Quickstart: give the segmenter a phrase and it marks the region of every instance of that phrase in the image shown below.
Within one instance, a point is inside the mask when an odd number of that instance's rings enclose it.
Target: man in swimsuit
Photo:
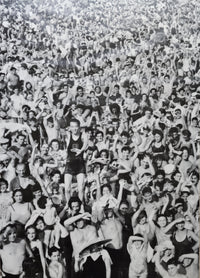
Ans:
[[[91,278],[96,278],[103,277],[110,278],[111,274],[111,259],[107,251],[101,247],[95,246],[89,248],[89,245],[97,243],[101,239],[98,234],[96,227],[89,223],[88,220],[90,220],[91,216],[89,213],[85,212],[86,213],[79,214],[68,219],[64,223],[64,225],[67,229],[70,234],[70,236],[73,248],[74,260],[74,270],[78,277],[88,277],[89,274]],[[88,247],[88,249],[83,252],[81,251]]]
[[[80,129],[80,122],[76,119],[72,119],[70,122],[70,131],[66,134],[67,154],[68,155],[67,160],[65,172],[65,188],[66,200],[69,200],[70,196],[70,189],[72,181],[73,176],[76,176],[77,180],[78,188],[78,195],[81,201],[82,199],[83,201],[84,182],[85,178],[85,163],[83,158],[83,154],[87,146],[87,138],[86,134],[81,132]]]

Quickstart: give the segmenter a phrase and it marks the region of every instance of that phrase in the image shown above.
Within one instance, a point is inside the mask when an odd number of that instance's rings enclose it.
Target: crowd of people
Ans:
[[[6,278],[151,278],[194,278],[198,278],[200,165],[200,24],[198,19],[200,12],[200,2],[196,0],[45,0],[1,0],[0,5],[1,18],[0,33],[0,276]]]

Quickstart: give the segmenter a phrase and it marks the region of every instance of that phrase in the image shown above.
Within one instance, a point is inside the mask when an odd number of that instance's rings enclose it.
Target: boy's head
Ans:
[[[39,208],[41,209],[45,209],[48,205],[52,205],[52,203],[50,199],[44,196],[41,196],[37,202]]]
[[[167,263],[167,270],[170,277],[176,277],[176,276],[178,269],[177,263],[173,257],[172,259],[170,259]]]
[[[52,261],[58,261],[60,257],[60,252],[58,248],[54,246],[50,248],[48,254],[49,252],[49,256],[51,260]]]

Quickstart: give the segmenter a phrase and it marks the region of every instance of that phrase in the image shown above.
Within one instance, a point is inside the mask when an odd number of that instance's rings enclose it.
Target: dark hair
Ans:
[[[158,218],[163,217],[164,217],[167,221],[166,216],[165,214],[158,214],[157,217],[157,221],[158,219]]]
[[[164,182],[156,181],[154,185],[154,188],[159,187],[159,188],[162,192],[164,187]]]
[[[39,208],[44,209],[45,209],[47,201],[48,198],[45,196],[41,196],[37,202],[37,203],[39,207]]]
[[[161,113],[165,115],[166,115],[166,110],[162,108],[159,109],[160,113]]]
[[[165,179],[165,171],[161,169],[158,169],[155,174],[155,178],[156,177],[159,175],[162,175]]]
[[[153,109],[150,107],[145,107],[143,110],[145,115],[146,110],[147,111],[151,112],[151,115],[153,113]]]
[[[19,132],[16,137],[17,139],[21,136],[23,136],[25,138],[26,137],[25,134],[24,134],[20,132]]]
[[[124,200],[121,201],[119,205],[119,209],[121,205],[124,204],[128,207],[129,207],[129,202],[128,201],[124,199]]]
[[[55,139],[51,140],[51,141],[49,145],[52,146],[53,143],[56,142],[59,144],[59,148],[60,147],[60,143],[58,139]]]
[[[3,184],[6,184],[7,189],[8,187],[8,181],[6,179],[0,178],[0,188],[3,182]]]
[[[12,194],[13,201],[16,193],[18,192],[21,192],[22,196],[22,198],[23,196],[24,198],[22,189],[18,188],[19,189],[15,189]]]
[[[124,146],[123,148],[122,146],[121,152],[125,151],[129,151],[130,153],[130,147],[126,146]]]
[[[51,175],[51,179],[54,175],[58,174],[61,175],[61,173],[58,169],[54,169],[51,173],[50,177]]]
[[[83,90],[83,87],[81,86],[77,86],[77,91],[80,90],[84,91]]]
[[[29,225],[27,228],[26,226],[25,233],[27,237],[28,230],[32,228],[33,229],[36,231],[36,227],[33,225]],[[37,235],[36,236],[37,238]]]
[[[72,118],[69,123],[73,122],[78,124],[79,127],[80,125],[80,121],[78,119]]]
[[[178,264],[176,260],[174,259],[176,258],[172,258],[167,262],[167,266],[172,265],[173,265],[177,266]]]
[[[198,179],[199,181],[199,173],[196,171],[194,170],[191,172],[192,176],[196,176]]]
[[[154,129],[153,131],[153,135],[158,134],[160,135],[161,139],[163,139],[163,132],[162,131],[158,129]]]
[[[141,220],[141,219],[145,217],[146,219],[147,217],[147,215],[145,211],[143,211],[145,210],[141,211],[137,218],[137,222],[138,224]]]
[[[77,197],[71,197],[69,200],[68,204],[70,209],[72,209],[72,203],[78,202],[80,207],[82,203],[81,200]]]
[[[181,172],[177,169],[176,169],[171,176],[171,179],[174,180],[174,178],[177,173],[181,174]]]
[[[182,135],[186,135],[185,136],[191,137],[191,132],[188,130],[186,129],[182,131]]]
[[[152,193],[152,191],[150,187],[145,187],[142,191],[142,195],[146,194],[147,193],[153,194]]]
[[[143,241],[144,237],[141,235],[143,234],[137,233],[133,235],[142,239],[140,240]],[[137,240],[133,240],[135,241],[139,241],[139,239]]]
[[[124,136],[128,138],[129,138],[129,133],[127,131],[123,131],[120,135],[121,137]]]
[[[106,156],[108,159],[109,155],[109,151],[107,149],[102,149],[99,153],[99,155],[100,157],[102,153],[106,153]]]
[[[53,246],[54,247],[49,248],[48,253],[50,257],[51,257],[53,253],[58,252],[60,253],[60,251],[57,247]]]
[[[103,136],[104,135],[103,131],[97,130],[96,133],[96,137],[99,133],[100,134]]]

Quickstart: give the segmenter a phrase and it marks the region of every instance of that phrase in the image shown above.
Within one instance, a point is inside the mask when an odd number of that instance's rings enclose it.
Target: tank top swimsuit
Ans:
[[[77,140],[75,140],[72,138],[72,134],[70,132],[70,141],[68,147],[68,161],[71,162],[69,161],[83,160],[83,153],[79,154],[81,155],[76,156],[76,153],[71,150],[73,149],[81,149],[83,145],[83,142],[81,138],[81,133],[79,136]]]
[[[185,251],[191,249],[191,254],[192,252],[192,247],[193,243],[192,242],[188,237],[187,232],[185,238],[185,239],[181,241],[177,241],[176,237],[176,233],[174,233],[172,237],[172,242],[175,247],[175,258],[179,259],[178,258],[182,255],[185,254]]]

